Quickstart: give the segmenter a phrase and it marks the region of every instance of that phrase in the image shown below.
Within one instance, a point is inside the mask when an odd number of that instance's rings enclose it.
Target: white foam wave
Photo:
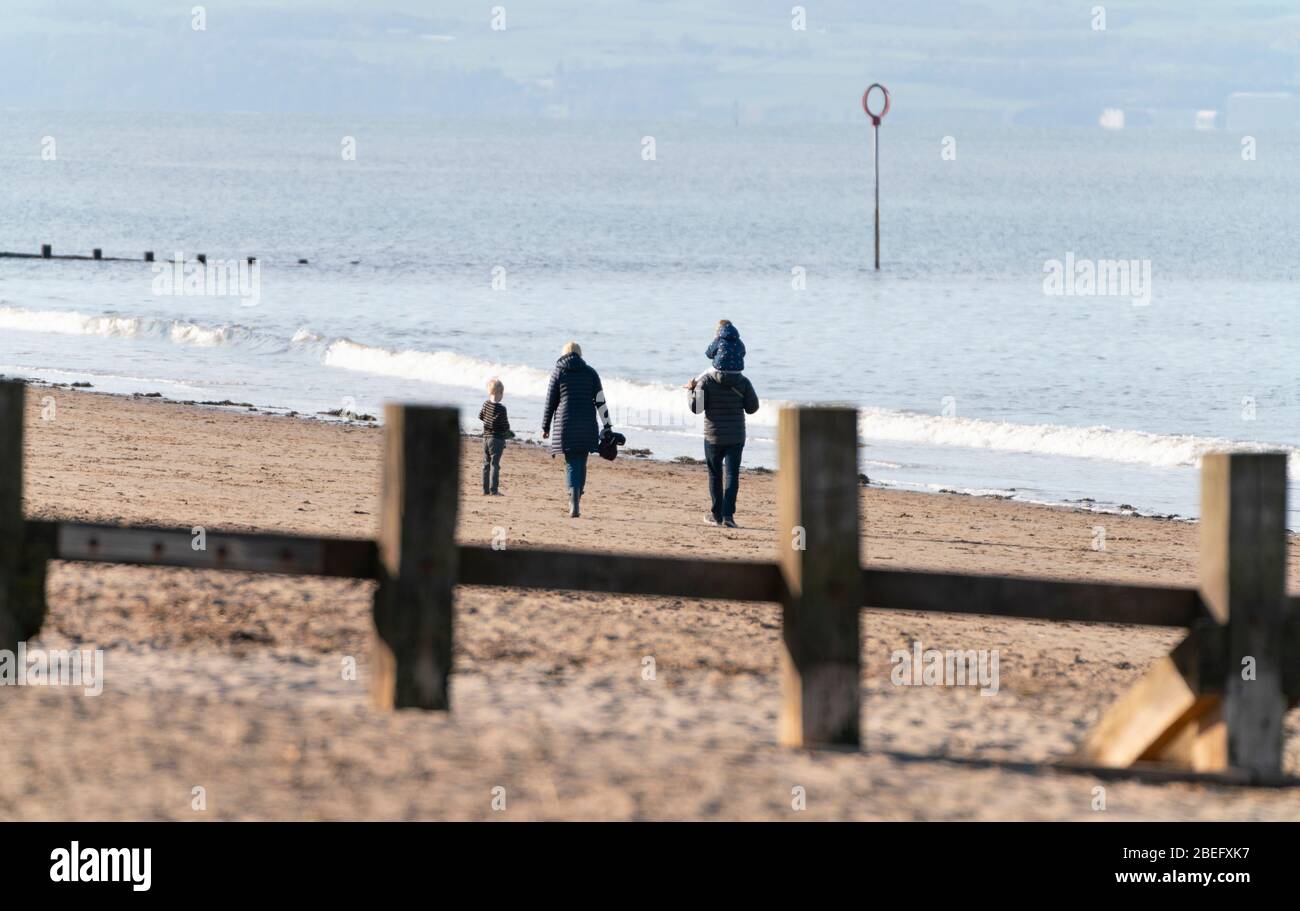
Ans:
[[[75,335],[133,338],[144,337],[165,338],[176,344],[209,347],[252,340],[258,335],[253,330],[237,324],[209,326],[183,321],[142,317],[106,316],[88,316],[72,311],[42,311],[0,306],[0,329]]]
[[[324,362],[327,366],[460,388],[482,388],[487,380],[495,376],[501,379],[510,394],[543,399],[547,393],[550,371],[527,366],[502,364],[445,351],[429,352],[414,350],[395,351],[340,339],[331,343],[325,351]],[[615,422],[621,425],[673,427],[696,424],[699,418],[689,413],[685,391],[676,386],[602,377],[602,382]],[[767,402],[749,419],[757,423],[774,425],[782,402]]]
[[[87,316],[73,311],[46,311],[0,306],[0,329],[80,335],[163,338],[177,344],[206,347],[233,344],[265,344],[319,347],[325,366],[458,388],[481,389],[490,377],[500,377],[511,394],[540,399],[546,394],[550,371],[522,365],[501,364],[447,351],[391,350],[339,338],[332,340],[303,327],[288,342],[237,324],[207,326],[186,321],[126,316]],[[1291,477],[1300,477],[1300,449],[1264,443],[1234,441],[1223,438],[1160,434],[1100,426],[1078,427],[1050,424],[1026,424],[865,408],[860,411],[860,435],[869,440],[1091,459],[1160,467],[1197,467],[1203,455],[1213,451],[1255,452],[1286,451]],[[604,385],[615,421],[620,425],[696,431],[701,421],[688,411],[683,390],[677,386],[604,377]],[[750,420],[757,425],[773,427],[784,401],[768,400]]]
[[[319,344],[328,340],[325,337],[312,331],[305,327],[301,327],[295,333],[291,340],[293,344],[300,345],[310,345]]]
[[[1282,451],[1288,453],[1290,473],[1294,476],[1300,474],[1300,450],[1267,443],[1234,441],[1222,438],[1159,434],[1100,426],[1078,427],[1050,424],[1021,424],[970,418],[950,417],[868,408],[860,413],[860,434],[867,439],[938,446],[951,446],[1042,455],[1094,459],[1161,467],[1196,467],[1205,453],[1217,451],[1248,452]]]

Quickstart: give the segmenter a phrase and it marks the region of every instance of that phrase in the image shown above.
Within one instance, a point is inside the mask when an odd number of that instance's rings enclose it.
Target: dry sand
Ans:
[[[0,689],[0,819],[1300,819],[1300,791],[1111,781],[1028,766],[1067,755],[1102,709],[1180,637],[1172,630],[875,611],[863,613],[865,750],[857,753],[795,751],[777,747],[779,609],[771,605],[461,588],[458,595],[453,713],[377,713],[369,707],[366,678],[371,583],[55,562],[48,584],[50,610],[40,645],[105,649],[105,692],[93,697],[65,687]],[[376,527],[381,430],[42,387],[29,392],[26,508],[32,517],[122,522],[366,536]],[[503,462],[503,498],[479,493],[477,440],[465,441],[459,538],[484,543],[504,527],[509,545],[769,559],[775,548],[775,479],[766,473],[745,473],[735,532],[703,526],[707,497],[703,467],[622,459],[612,464],[594,460],[581,520],[565,517],[562,465],[534,446],[511,445]],[[875,565],[1182,584],[1195,580],[1196,526],[975,498],[863,490],[863,560]],[[889,655],[919,639],[925,648],[999,649],[1000,691],[891,685]],[[1300,738],[1294,713],[1288,717],[1287,769],[1300,772]],[[40,398],[55,398],[55,420],[41,421]],[[1107,550],[1093,550],[1093,528],[1105,525]],[[494,788],[505,788],[505,810],[492,809]],[[806,810],[791,808],[795,788],[805,789]],[[341,673],[349,657],[361,668],[356,681]],[[645,657],[655,659],[655,680],[642,679]],[[193,810],[195,788],[204,788],[206,810]],[[1105,811],[1093,810],[1097,787],[1105,787]],[[1291,579],[1300,556],[1292,541]]]

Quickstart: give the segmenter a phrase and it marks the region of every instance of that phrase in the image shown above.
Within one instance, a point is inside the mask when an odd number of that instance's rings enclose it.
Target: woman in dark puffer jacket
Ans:
[[[579,504],[585,485],[588,455],[598,450],[601,432],[597,425],[597,414],[605,430],[612,428],[599,375],[582,358],[580,344],[571,341],[566,344],[550,378],[543,420],[543,439],[549,439],[552,455],[563,453],[566,463],[566,484],[570,494],[570,517],[579,517]]]

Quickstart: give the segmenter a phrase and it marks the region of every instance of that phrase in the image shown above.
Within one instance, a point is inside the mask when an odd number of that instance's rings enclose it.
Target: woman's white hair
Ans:
[[[572,354],[581,357],[582,355],[582,350],[580,344],[575,341],[569,341],[564,346],[562,354],[567,355]]]

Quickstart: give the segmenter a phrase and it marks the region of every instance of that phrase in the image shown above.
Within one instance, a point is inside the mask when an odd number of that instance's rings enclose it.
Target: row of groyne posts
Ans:
[[[90,255],[78,254],[64,254],[54,255],[52,244],[42,244],[39,253],[31,253],[0,251],[0,258],[38,259],[55,260],[82,260],[126,262],[131,261],[155,262],[155,251],[144,251],[142,259],[137,259],[130,257],[104,257],[102,248],[93,248]],[[203,264],[207,264],[207,255],[202,252],[193,256],[196,261]],[[257,256],[246,256],[246,261],[250,264],[257,262]],[[300,260],[300,264],[306,261]]]
[[[781,610],[779,743],[804,748],[857,748],[862,742],[863,700],[861,622],[863,608],[1185,628],[1188,635],[1105,710],[1074,753],[1058,765],[1098,773],[1187,777],[1251,784],[1293,784],[1283,771],[1283,715],[1300,690],[1300,610],[1286,592],[1286,461],[1283,453],[1211,454],[1203,462],[1199,587],[1168,587],[874,568],[861,566],[857,412],[844,406],[783,408],[779,420],[778,522],[773,561],[743,561],[524,548],[502,549],[456,542],[461,446],[459,412],[446,406],[386,405],[379,529],[375,540],[207,530],[206,550],[191,549],[191,529],[105,525],[25,517],[23,510],[24,385],[0,380],[0,649],[37,635],[46,616],[45,579],[49,560],[63,560],[375,579],[370,682],[375,705],[449,711],[457,585],[599,592],[654,597],[780,603]]]

